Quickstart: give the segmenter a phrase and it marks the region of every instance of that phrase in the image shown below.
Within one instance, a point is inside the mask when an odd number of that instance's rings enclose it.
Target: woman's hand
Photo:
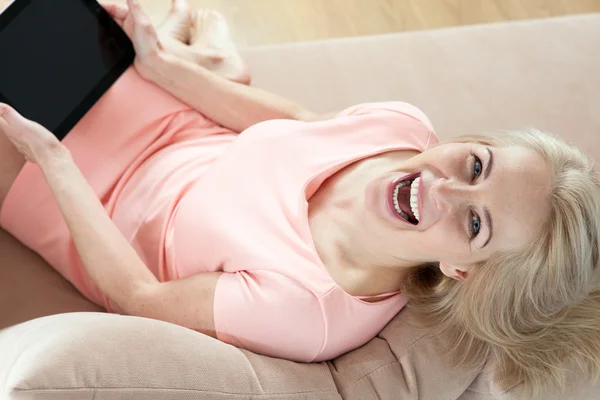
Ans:
[[[27,161],[35,163],[41,166],[48,159],[56,156],[68,154],[68,150],[63,145],[51,132],[41,125],[25,118],[10,106],[0,103],[0,133],[5,135],[14,145]]]
[[[152,24],[150,19],[141,6],[138,0],[127,0],[127,6],[118,4],[112,4],[108,3],[103,5],[106,10],[125,31],[133,43],[136,53],[135,66],[138,71],[144,78],[149,79],[153,71],[161,61],[162,56],[165,50],[160,40],[156,30]]]
[[[143,77],[156,82],[168,59],[192,63],[235,82],[249,84],[251,79],[249,71],[240,55],[230,34],[229,28],[223,16],[216,11],[207,9],[193,10],[186,0],[171,0],[171,8],[166,18],[155,30],[150,26],[146,27],[152,36],[153,43],[159,43],[153,48],[157,51],[144,60],[136,60],[136,66]],[[143,37],[136,34],[137,21],[133,12],[128,5],[102,2],[104,9],[122,26],[136,46],[138,39],[149,36],[142,30]],[[150,24],[149,19],[140,9],[142,23]]]

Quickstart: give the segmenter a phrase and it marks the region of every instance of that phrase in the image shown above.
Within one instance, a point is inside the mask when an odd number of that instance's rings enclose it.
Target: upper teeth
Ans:
[[[412,182],[411,187],[410,203],[411,209],[417,221],[420,221],[420,218],[418,204],[418,193],[420,180],[420,176]]]
[[[418,177],[411,183],[410,202],[411,209],[416,220],[420,222],[420,217],[418,207],[418,192],[420,177]],[[403,187],[407,186],[409,181],[402,181],[396,185],[393,195],[393,200],[396,211],[404,218],[408,220],[408,217],[401,209],[398,202],[398,197],[399,189]]]

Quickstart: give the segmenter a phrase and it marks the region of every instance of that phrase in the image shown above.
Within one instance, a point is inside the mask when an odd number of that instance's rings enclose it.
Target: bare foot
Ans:
[[[234,43],[227,23],[222,15],[216,11],[212,10],[197,10],[196,23],[191,33],[190,44],[193,49],[196,49],[199,55],[199,62],[206,68],[233,81],[244,84],[250,84],[251,77],[247,66],[240,55]]]
[[[246,65],[237,50],[231,38],[228,25],[220,14],[211,10],[203,10],[196,12],[189,7],[187,0],[172,0],[171,8],[167,17],[157,31],[161,42],[168,51],[179,57],[200,65],[226,78],[239,83],[250,84],[250,75]]]
[[[190,43],[192,28],[194,27],[196,18],[195,12],[190,8],[186,0],[172,0],[170,11],[166,19],[158,29],[158,33],[161,38],[177,41],[185,45],[189,45]]]
[[[196,21],[195,14],[188,5],[186,0],[172,0],[170,11],[163,23],[156,29],[161,43],[169,52],[179,57],[195,63],[197,62],[197,57],[194,50],[189,45],[192,31]]]

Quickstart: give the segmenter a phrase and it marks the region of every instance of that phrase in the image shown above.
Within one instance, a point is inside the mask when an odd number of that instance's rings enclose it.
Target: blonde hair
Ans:
[[[550,212],[537,240],[525,249],[496,255],[474,267],[465,282],[459,282],[443,275],[437,266],[429,266],[415,272],[406,283],[405,292],[409,299],[408,306],[412,317],[451,344],[449,353],[454,366],[481,367],[489,359],[494,361],[494,381],[505,390],[520,383],[530,396],[538,396],[542,389],[555,384],[564,390],[570,367],[579,367],[593,380],[600,378],[600,287],[598,283],[600,235],[600,183],[590,159],[580,150],[550,135],[534,130],[523,132],[504,132],[494,135],[474,135],[462,137],[452,142],[475,143],[497,147],[524,146],[536,150],[545,160],[551,173]]]

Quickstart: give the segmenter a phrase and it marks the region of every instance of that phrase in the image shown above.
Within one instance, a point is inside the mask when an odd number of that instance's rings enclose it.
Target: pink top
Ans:
[[[217,334],[220,340],[263,354],[306,362],[329,359],[362,345],[376,335],[405,304],[406,300],[399,292],[384,301],[368,302],[345,293],[333,280],[317,255],[308,224],[307,201],[325,179],[352,162],[391,150],[424,150],[437,140],[430,123],[422,112],[409,104],[397,102],[359,105],[344,111],[336,119],[312,123],[284,120],[268,121],[254,126],[239,135],[224,129],[154,85],[142,79],[131,68],[103,97],[63,141],[87,181],[100,199],[114,222],[157,278],[166,281],[210,271],[224,271],[216,287],[214,311]],[[110,304],[88,275],[73,243],[59,208],[39,168],[28,162],[10,190],[0,213],[1,226],[39,254],[90,299],[111,309]]]
[[[304,362],[320,361],[333,358],[365,343],[376,335],[407,302],[399,293],[383,301],[367,302],[346,293],[333,280],[317,255],[308,224],[307,202],[324,180],[352,162],[391,150],[424,150],[437,140],[427,116],[407,103],[391,102],[360,105],[346,110],[333,120],[310,123],[287,120],[274,120],[257,124],[239,135],[220,133],[199,138],[184,131],[175,143],[160,150],[133,174],[121,193],[113,218],[160,280],[184,278],[202,272],[223,271],[216,288],[214,313],[217,333],[220,340],[263,354]],[[157,244],[164,245],[164,252],[156,253]]]

